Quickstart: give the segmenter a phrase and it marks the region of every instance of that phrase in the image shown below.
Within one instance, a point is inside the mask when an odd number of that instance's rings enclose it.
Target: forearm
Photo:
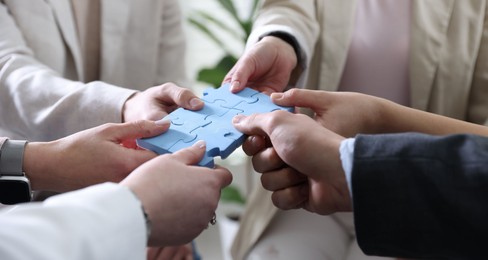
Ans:
[[[55,162],[62,154],[57,153],[51,148],[57,141],[51,142],[29,142],[25,147],[23,163],[23,169],[31,184],[31,188],[34,190],[38,190],[59,191],[56,187],[60,185],[62,174],[60,177],[59,171],[62,171]]]
[[[467,122],[427,112],[399,105],[387,100],[381,99],[379,118],[376,122],[381,122],[380,133],[413,132],[424,133],[434,135],[443,135],[461,133],[465,133],[488,136],[488,127]]]

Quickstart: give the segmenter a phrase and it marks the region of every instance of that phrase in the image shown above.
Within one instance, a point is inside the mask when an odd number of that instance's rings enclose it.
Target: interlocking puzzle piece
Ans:
[[[192,111],[181,108],[174,111],[166,117],[171,120],[171,125],[167,132],[155,137],[138,139],[137,144],[141,147],[151,150],[159,154],[171,153],[190,146],[199,140],[206,140],[206,153],[203,159],[199,163],[200,166],[214,167],[213,157],[219,156],[225,159],[227,157],[242,144],[246,136],[234,128],[232,122],[232,118],[238,114],[242,114],[249,115],[255,113],[260,113],[269,112],[280,109],[281,110],[293,111],[293,107],[283,107],[273,104],[268,96],[252,89],[246,88],[240,92],[235,94],[230,92],[230,84],[225,84],[217,89],[208,89],[204,91],[202,99],[205,103],[204,107],[198,111]]]
[[[246,88],[236,94],[230,93],[230,84],[226,83],[217,89],[211,88],[204,90],[202,100],[208,103],[213,103],[217,101],[225,101],[225,107],[231,108],[237,106],[239,103],[244,102],[249,104],[258,102],[259,98],[255,96],[258,92],[250,88]]]

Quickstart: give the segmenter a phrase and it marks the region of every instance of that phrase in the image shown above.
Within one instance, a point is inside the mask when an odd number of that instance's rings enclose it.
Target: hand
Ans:
[[[147,247],[147,260],[189,260],[193,259],[193,254],[192,247],[191,243],[179,246],[161,247]]]
[[[150,88],[143,92],[139,92],[130,97],[125,103],[123,109],[123,122],[127,122],[141,120],[159,120],[177,108],[182,107],[191,110],[197,110],[203,107],[204,103],[188,89],[179,87],[172,83],[166,83],[162,85]]]
[[[293,169],[287,167],[264,173],[261,179],[264,188],[273,191],[273,203],[278,207],[284,209],[294,208],[301,206],[307,210],[321,214],[329,214],[334,212],[351,210],[351,203],[348,189],[339,155],[339,146],[344,138],[328,130],[307,116],[299,114],[293,114],[283,111],[275,111],[270,113],[254,114],[248,117],[239,115],[234,118],[233,122],[236,129],[248,135],[255,136],[263,136],[271,142],[272,147],[256,153],[253,159],[253,164],[261,164],[265,169],[266,161],[271,158],[271,164],[279,164],[277,157]],[[308,177],[308,182],[302,183],[300,173]]]
[[[389,110],[384,108],[386,104],[391,102],[383,99],[358,93],[346,92],[330,92],[313,90],[297,89],[292,89],[284,93],[275,93],[271,95],[271,99],[275,104],[285,106],[305,107],[311,109],[314,113],[314,118],[318,123],[334,132],[347,137],[352,137],[359,133],[380,133],[385,132],[385,122],[384,111]]]
[[[266,36],[242,56],[236,64],[225,77],[223,82],[231,82],[231,91],[235,93],[238,92],[246,87],[250,87],[267,94],[275,92],[282,92],[287,86],[293,70],[297,64],[297,58],[294,50],[292,46],[279,38],[271,36]]]
[[[152,224],[151,235],[148,242],[148,246],[158,246],[179,245],[189,242],[205,229],[214,215],[220,196],[220,190],[232,182],[232,176],[228,170],[220,167],[213,169],[192,165],[196,164],[203,158],[205,151],[205,144],[200,140],[191,147],[181,150],[175,153],[162,155],[142,165],[120,183],[131,189],[141,201]]]
[[[161,121],[157,123],[150,121],[137,121],[123,124],[107,124],[77,133],[56,141],[44,143],[28,143],[25,150],[23,169],[30,180],[33,189],[63,192],[81,188],[98,183],[109,181],[116,182],[120,181],[141,164],[155,157],[155,153],[145,150],[129,148],[127,147],[136,147],[135,138],[149,137],[163,133],[169,128],[170,121]]]
[[[368,134],[408,132],[419,132],[434,135],[443,135],[461,133],[468,133],[480,135],[488,135],[486,126],[471,123],[403,106],[388,100],[381,98],[364,94],[348,92],[332,92],[297,89],[292,89],[284,93],[275,93],[270,96],[274,103],[284,106],[294,106],[310,108],[315,113],[314,119],[323,126],[345,137],[352,137],[359,133]]]

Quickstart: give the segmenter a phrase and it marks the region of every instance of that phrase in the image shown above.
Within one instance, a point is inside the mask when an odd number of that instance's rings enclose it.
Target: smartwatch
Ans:
[[[31,201],[32,195],[30,183],[22,169],[24,151],[27,141],[6,140],[0,150],[0,203],[8,205]]]

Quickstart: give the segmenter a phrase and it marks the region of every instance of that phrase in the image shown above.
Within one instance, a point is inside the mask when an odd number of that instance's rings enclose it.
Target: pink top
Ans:
[[[358,0],[355,25],[343,74],[339,87],[339,91],[348,91],[359,92],[385,98],[403,105],[410,105],[409,66],[409,48],[411,12],[411,0]]]

